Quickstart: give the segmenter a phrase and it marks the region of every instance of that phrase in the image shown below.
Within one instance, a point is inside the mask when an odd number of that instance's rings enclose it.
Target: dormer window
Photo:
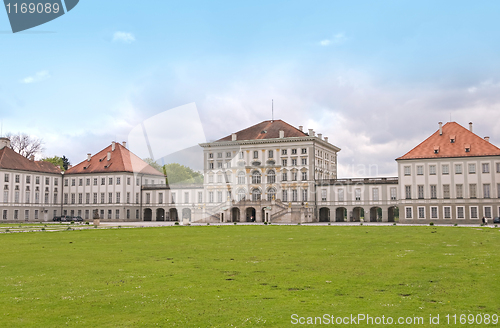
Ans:
[[[450,143],[455,143],[455,135],[451,135],[450,138]]]
[[[434,149],[434,154],[438,154],[439,152],[439,146],[435,146]]]
[[[472,146],[468,145],[463,146],[465,147],[465,152],[468,153],[470,152],[471,147]]]

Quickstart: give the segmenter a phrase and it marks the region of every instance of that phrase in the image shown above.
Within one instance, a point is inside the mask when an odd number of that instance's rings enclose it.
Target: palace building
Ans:
[[[472,132],[472,122],[467,129],[454,122],[447,123],[416,147],[397,159],[398,177],[337,178],[337,154],[342,149],[330,143],[328,138],[310,129],[305,132],[302,126],[296,128],[281,120],[265,121],[212,142],[199,144],[203,149],[204,184],[166,184],[165,176],[135,155],[123,144],[113,143],[95,155],[87,154],[87,159],[63,172],[52,164],[27,159],[11,150],[8,139],[0,138],[0,177],[4,182],[4,195],[1,207],[2,218],[5,222],[30,221],[51,221],[53,216],[63,215],[80,216],[88,221],[97,215],[101,220],[118,221],[179,221],[183,223],[196,222],[260,222],[283,223],[338,222],[392,222],[397,220],[401,223],[480,223],[482,217],[491,218],[500,215],[500,149]]]

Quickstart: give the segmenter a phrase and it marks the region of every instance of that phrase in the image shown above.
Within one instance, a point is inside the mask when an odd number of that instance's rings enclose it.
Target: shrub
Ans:
[[[459,224],[455,223],[454,226],[457,226]]]
[[[300,221],[298,224],[297,222],[297,225],[301,225]]]
[[[328,221],[328,225],[331,225],[330,221],[329,223]]]
[[[176,220],[175,225],[179,225],[179,222],[177,221]]]
[[[10,229],[7,229],[4,231],[9,232],[10,232]]]
[[[363,223],[363,222],[361,222],[360,224],[362,227]]]
[[[211,223],[207,223],[207,226],[211,225],[209,224]]]
[[[396,226],[396,223],[394,221],[393,226]]]
[[[234,225],[237,225],[237,222],[234,222]]]
[[[268,222],[264,221],[264,225],[267,225],[267,223]]]
[[[74,221],[71,221],[70,224],[74,224]]]
[[[44,231],[45,231],[45,227],[42,227],[41,230]]]
[[[434,222],[430,222],[430,226],[433,226],[434,224]]]
[[[85,224],[88,225],[89,225],[89,221],[86,221]]]

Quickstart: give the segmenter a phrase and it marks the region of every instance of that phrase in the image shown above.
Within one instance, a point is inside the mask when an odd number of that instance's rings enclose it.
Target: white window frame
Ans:
[[[488,219],[492,219],[493,217],[493,215],[492,206],[483,206],[483,216]],[[489,214],[491,215],[487,216],[486,213],[486,209],[489,208],[490,213]]]
[[[425,206],[418,206],[417,209],[418,219],[426,219]]]
[[[452,219],[452,215],[451,206],[443,206],[443,219]],[[449,211],[449,217],[446,217],[446,209],[450,210]]]
[[[470,206],[469,209],[469,218],[472,220],[478,220],[479,218],[478,206]],[[472,209],[475,208],[476,210],[476,217],[473,217],[472,213]]]
[[[465,207],[463,206],[456,206],[456,214],[457,212],[456,218],[461,220],[464,219],[465,219]],[[460,217],[459,216],[459,209],[463,210],[462,211],[463,216],[462,218]]]
[[[430,209],[430,218],[433,219],[439,219],[439,207],[437,206],[431,206]],[[433,217],[433,209],[435,209],[435,211],[436,217]]]
[[[413,219],[413,214],[412,216],[413,212],[412,214],[413,210],[412,212],[413,207],[409,206],[405,207],[405,219]]]

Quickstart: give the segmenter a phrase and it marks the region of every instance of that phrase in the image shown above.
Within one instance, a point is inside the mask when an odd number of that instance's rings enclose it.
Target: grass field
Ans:
[[[50,231],[0,234],[0,327],[59,327],[63,326],[114,327],[156,326],[165,327],[292,327],[291,316],[316,317],[326,314],[343,317],[362,313],[375,317],[423,317],[426,322],[422,326],[429,326],[429,315],[440,315],[441,327],[446,323],[445,315],[476,314],[500,315],[500,230],[493,228],[371,226],[226,226],[141,228],[133,229],[97,229],[51,232]]]

